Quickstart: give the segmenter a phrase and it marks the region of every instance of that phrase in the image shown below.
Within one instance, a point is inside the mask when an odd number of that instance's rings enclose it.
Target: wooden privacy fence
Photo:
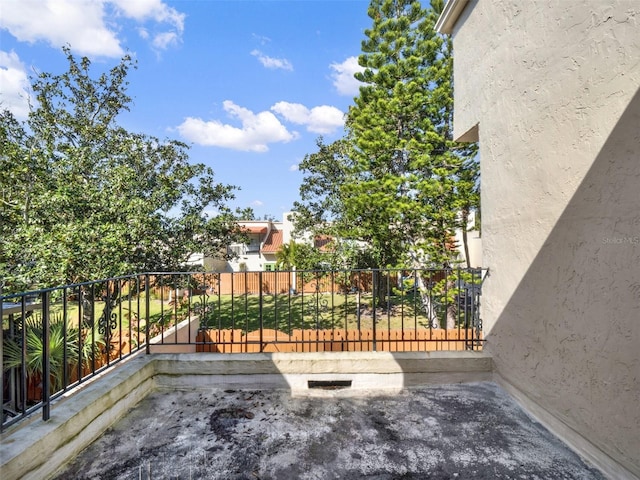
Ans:
[[[256,294],[260,293],[283,294],[293,291],[298,293],[335,292],[357,289],[364,291],[370,291],[371,287],[372,276],[371,272],[362,272],[346,274],[342,273],[328,273],[318,277],[309,272],[278,271],[276,272],[250,272],[220,273],[209,279],[203,278],[213,292],[223,295],[238,294]]]
[[[345,293],[357,291],[364,292],[371,292],[373,288],[373,275],[371,271],[268,271],[248,271],[240,272],[206,273],[175,274],[173,279],[174,285],[155,286],[153,290],[156,296],[166,299],[171,299],[175,294],[174,290],[178,290],[178,296],[189,295],[198,295],[204,293],[211,295],[230,295],[266,293],[271,294],[286,294],[291,292],[302,293]],[[388,288],[395,288],[399,286],[399,279],[404,271],[398,270],[395,274],[386,276],[384,281],[389,282]],[[428,273],[428,281],[435,282],[442,280],[446,275],[444,271],[435,270]],[[159,279],[160,275],[152,276],[153,281]],[[194,289],[194,284],[199,286]]]
[[[482,338],[475,329],[450,329],[398,330],[381,330],[375,332],[375,342],[373,330],[314,330],[296,329],[288,333],[271,329],[257,330],[246,334],[242,329],[201,330],[196,337],[196,351],[222,353],[291,352],[384,351],[396,352],[482,349]]]

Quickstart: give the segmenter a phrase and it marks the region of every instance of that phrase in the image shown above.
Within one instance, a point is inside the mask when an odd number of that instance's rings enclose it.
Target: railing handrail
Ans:
[[[379,271],[398,272],[418,270],[428,272],[436,272],[462,270],[467,271],[482,271],[482,281],[488,275],[489,269],[485,267],[463,267],[455,266],[443,268],[433,267],[417,268],[413,267],[373,268],[347,269],[328,270],[320,269],[281,269],[273,271],[255,270],[248,270],[239,272],[195,270],[183,271],[152,271],[130,274],[121,275],[97,280],[91,280],[67,284],[61,286],[47,287],[31,290],[25,290],[20,292],[0,294],[0,303],[16,303],[14,302],[5,302],[5,299],[40,294],[47,292],[51,292],[63,289],[69,289],[118,280],[126,280],[131,278],[147,276],[173,275],[183,275],[187,276],[207,274],[232,274],[255,273],[276,273],[280,272],[285,273],[332,273],[367,272]]]

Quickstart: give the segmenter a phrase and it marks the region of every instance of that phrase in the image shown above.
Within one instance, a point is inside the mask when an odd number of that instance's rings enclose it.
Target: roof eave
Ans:
[[[435,26],[436,31],[443,34],[451,34],[454,26],[463,10],[469,0],[449,0],[446,5]]]

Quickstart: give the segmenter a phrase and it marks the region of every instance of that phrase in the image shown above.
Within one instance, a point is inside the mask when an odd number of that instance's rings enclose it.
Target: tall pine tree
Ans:
[[[407,0],[372,0],[367,13],[374,23],[365,32],[359,63],[365,70],[355,75],[363,84],[347,115],[347,136],[330,146],[319,141],[319,152],[306,156],[300,167],[305,175],[301,189],[301,201],[295,208],[308,227],[313,224],[343,240],[350,239],[362,241],[368,247],[368,267],[449,267],[456,253],[451,247],[455,229],[466,224],[465,214],[477,206],[479,182],[475,145],[460,145],[452,141],[453,97],[452,40],[435,32],[435,24],[443,7],[443,0],[432,0],[430,8],[424,9],[420,2]]]
[[[430,9],[423,9],[420,2],[404,0],[372,0],[368,12],[374,24],[366,31],[359,62],[364,71],[355,75],[363,84],[347,116],[347,137],[327,146],[320,139],[318,152],[307,156],[300,166],[305,175],[301,190],[301,202],[295,206],[301,219],[308,219],[304,227],[321,225],[325,231],[331,219],[331,233],[341,238],[363,240],[370,248],[372,267],[405,266],[448,266],[453,256],[451,242],[454,231],[462,223],[461,213],[473,209],[477,205],[478,171],[475,145],[459,145],[452,141],[453,99],[451,41],[435,32],[435,24],[443,5],[442,1],[434,0]]]
[[[451,238],[457,226],[462,203],[458,186],[463,168],[469,166],[467,158],[475,153],[472,149],[457,150],[452,138],[452,69],[451,42],[437,33],[434,28],[442,6],[442,1],[434,2],[431,9],[424,10],[419,2],[404,0],[373,0],[368,11],[374,26],[365,32],[368,38],[363,43],[359,63],[365,70],[355,76],[365,83],[348,114],[347,126],[353,141],[352,158],[359,181],[350,184],[346,210],[352,223],[368,227],[382,267],[411,264],[415,266],[447,266],[452,258]]]

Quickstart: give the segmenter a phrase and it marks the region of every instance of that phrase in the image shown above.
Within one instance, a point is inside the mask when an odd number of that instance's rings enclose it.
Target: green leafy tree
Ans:
[[[451,245],[454,232],[464,221],[460,212],[475,207],[478,184],[475,145],[460,145],[452,141],[453,98],[451,40],[435,32],[435,24],[443,6],[444,1],[434,0],[429,8],[423,9],[420,2],[407,0],[371,0],[368,13],[374,25],[365,31],[359,63],[365,70],[355,75],[363,84],[348,113],[346,137],[330,145],[318,142],[319,151],[305,157],[299,168],[305,175],[301,189],[301,201],[294,207],[307,229],[312,223],[320,230],[325,229],[338,238],[364,242],[366,255],[361,255],[373,268],[396,267],[449,267],[456,254]],[[379,304],[384,304],[384,289],[380,288]]]
[[[280,247],[276,253],[276,265],[278,269],[283,270],[291,270],[296,267],[296,261],[297,263],[296,254],[298,245],[292,239],[288,244],[284,244]]]
[[[5,292],[90,280],[143,271],[181,270],[189,256],[196,251],[217,257],[230,242],[241,238],[235,223],[235,216],[226,205],[235,187],[216,183],[211,169],[202,164],[189,162],[186,145],[174,140],[163,140],[142,134],[129,132],[118,124],[118,115],[129,110],[131,99],[127,94],[127,74],[134,64],[127,55],[112,69],[92,76],[90,59],[77,59],[65,48],[69,69],[62,74],[41,73],[32,84],[35,102],[27,120],[19,124],[7,110],[0,115],[0,161],[3,174],[0,178],[0,278],[5,284]],[[204,212],[216,209],[218,215],[209,218]]]
[[[306,243],[297,243],[294,252],[294,264],[298,270],[315,271],[328,270],[332,268],[330,260],[329,254],[316,247],[313,245]]]

